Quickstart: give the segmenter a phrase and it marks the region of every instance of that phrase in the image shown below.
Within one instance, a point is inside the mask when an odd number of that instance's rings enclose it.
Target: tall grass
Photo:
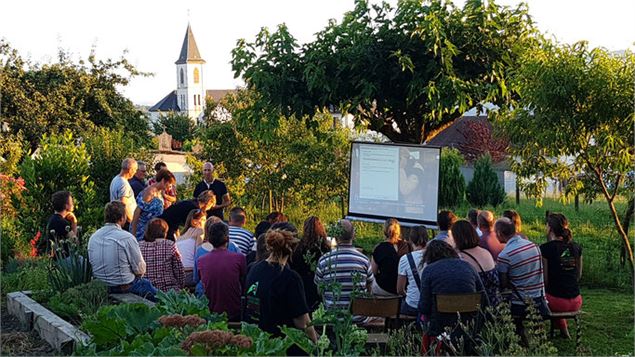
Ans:
[[[523,221],[522,232],[538,245],[546,242],[545,211],[562,212],[569,220],[574,239],[583,249],[583,268],[582,285],[590,287],[600,287],[627,290],[633,290],[632,275],[628,268],[628,260],[623,267],[620,262],[620,255],[622,243],[615,229],[612,217],[605,202],[599,201],[589,204],[581,203],[577,212],[573,204],[565,204],[553,199],[545,199],[542,207],[536,207],[535,202],[531,200],[522,200],[517,207],[512,199],[496,208],[488,207],[499,217],[505,209],[513,209],[519,212]],[[334,201],[312,206],[291,206],[284,212],[301,232],[304,220],[311,215],[317,215],[324,224],[331,223],[342,217],[342,210],[339,202]],[[362,248],[366,254],[370,254],[376,244],[382,240],[382,228],[380,224],[361,222],[355,222],[357,240],[356,245]],[[246,206],[249,217],[248,228],[252,228],[269,213],[252,206]],[[465,218],[470,207],[464,206],[455,210],[456,215]],[[617,203],[618,213],[623,214],[627,203],[623,201]]]

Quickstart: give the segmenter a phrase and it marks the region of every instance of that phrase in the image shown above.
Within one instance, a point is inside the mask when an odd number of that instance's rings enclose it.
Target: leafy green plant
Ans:
[[[52,311],[61,317],[68,319],[75,324],[79,324],[82,317],[96,313],[100,307],[108,304],[108,292],[105,284],[97,280],[91,282],[72,287],[63,292],[58,292],[50,298],[46,304]]]
[[[49,291],[51,290],[48,278],[48,260],[39,258],[19,263],[11,263],[10,269],[15,269],[13,273],[4,272],[0,280],[2,294],[17,291],[23,291],[27,290],[34,291]]]
[[[497,173],[493,170],[491,156],[486,154],[476,160],[474,167],[475,169],[473,178],[467,186],[467,199],[471,205],[481,208],[489,204],[495,207],[504,202],[506,197],[505,191],[498,179]]]
[[[463,157],[457,149],[449,148],[445,148],[441,151],[440,170],[439,206],[445,208],[454,208],[462,204],[464,201],[466,186],[464,177],[460,170],[460,168],[464,161]]]
[[[63,292],[69,288],[90,282],[92,279],[92,269],[86,252],[80,252],[79,248],[75,247],[71,245],[68,256],[69,257],[63,258],[61,254],[58,254],[58,259],[52,262],[49,274],[49,280],[52,290],[59,292]]]
[[[171,290],[167,292],[159,291],[156,296],[157,302],[157,308],[164,314],[197,315],[205,318],[209,318],[213,315],[209,310],[208,299],[204,296],[198,297],[184,290],[179,291]]]

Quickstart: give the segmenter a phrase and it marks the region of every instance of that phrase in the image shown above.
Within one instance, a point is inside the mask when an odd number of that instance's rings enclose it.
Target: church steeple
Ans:
[[[188,23],[187,29],[178,60],[174,64],[199,63],[204,64],[206,62],[201,57],[198,49],[196,43],[190,24]]]

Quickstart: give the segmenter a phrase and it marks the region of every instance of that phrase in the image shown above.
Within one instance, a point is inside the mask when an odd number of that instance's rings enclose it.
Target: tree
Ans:
[[[635,55],[631,52],[612,54],[603,49],[589,49],[586,43],[581,42],[573,45],[563,45],[548,43],[530,52],[515,75],[512,87],[521,95],[516,111],[502,112],[497,120],[500,127],[511,140],[511,155],[518,158],[512,164],[512,168],[520,178],[530,179],[522,185],[525,192],[540,199],[549,177],[568,183],[565,195],[573,195],[584,190],[600,194],[606,201],[613,217],[615,227],[625,246],[632,265],[633,255],[629,240],[615,207],[615,200],[629,174],[633,171],[634,153],[633,144],[635,117],[633,110],[635,67]],[[626,198],[632,197],[632,192]]]
[[[466,188],[465,179],[460,170],[460,168],[464,161],[463,157],[458,150],[451,148],[444,148],[441,153],[440,170],[439,206],[443,208],[455,208],[464,202]]]
[[[498,176],[492,167],[492,160],[490,154],[485,154],[476,160],[474,167],[474,174],[473,178],[467,186],[466,194],[468,202],[472,205],[481,208],[488,204],[495,207],[504,202],[506,197],[505,191],[499,181]]]
[[[268,127],[275,127],[280,113],[311,122],[314,113],[330,106],[338,106],[345,112],[354,114],[357,124],[382,133],[395,142],[424,143],[471,108],[487,102],[505,106],[515,94],[508,90],[507,81],[510,68],[514,68],[522,53],[534,45],[536,32],[523,4],[515,9],[499,6],[493,1],[468,0],[463,8],[456,8],[449,2],[439,0],[425,1],[399,1],[396,9],[385,3],[371,6],[364,0],[357,0],[354,11],[346,13],[341,23],[331,20],[325,29],[318,33],[315,40],[300,47],[283,23],[272,34],[264,27],[252,43],[240,39],[232,53],[232,65],[236,77],[242,76],[248,87],[257,91],[260,96],[258,105],[267,116]],[[253,125],[263,120],[263,115],[251,118]]]
[[[182,142],[193,138],[196,127],[195,123],[185,114],[171,112],[165,116],[161,116],[159,120],[153,123],[153,130],[156,135],[161,134],[164,130],[171,135],[173,139]]]
[[[76,135],[98,126],[113,128],[120,128],[140,142],[149,143],[148,126],[148,119],[131,101],[121,95],[117,88],[129,84],[130,78],[146,74],[139,71],[124,58],[117,60],[98,60],[93,50],[86,61],[73,62],[67,53],[60,50],[57,63],[40,65],[23,60],[16,50],[12,49],[6,41],[0,40],[0,92],[2,100],[0,115],[8,124],[12,134],[21,131],[33,151],[44,133],[59,133],[69,129]]]
[[[464,128],[459,130],[465,139],[458,147],[468,162],[473,162],[483,155],[488,153],[491,157],[493,162],[497,163],[507,158],[507,149],[510,143],[506,138],[496,137],[492,132],[491,124],[483,120],[473,121],[466,121]]]

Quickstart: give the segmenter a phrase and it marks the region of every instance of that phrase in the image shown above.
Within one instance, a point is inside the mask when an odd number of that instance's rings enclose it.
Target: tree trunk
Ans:
[[[635,196],[632,196],[627,203],[627,207],[624,219],[624,230],[628,237],[630,224],[634,213],[635,205]],[[624,266],[626,258],[626,248],[623,244],[622,247],[620,257],[620,265]]]
[[[273,199],[272,190],[269,190],[269,213],[273,212]]]
[[[609,203],[609,207],[619,234],[623,240],[624,246],[628,255],[628,258],[631,265],[631,272],[635,266],[634,267],[633,253],[627,233],[624,230],[621,224],[619,216],[614,205],[614,202],[607,197],[608,203]]]

